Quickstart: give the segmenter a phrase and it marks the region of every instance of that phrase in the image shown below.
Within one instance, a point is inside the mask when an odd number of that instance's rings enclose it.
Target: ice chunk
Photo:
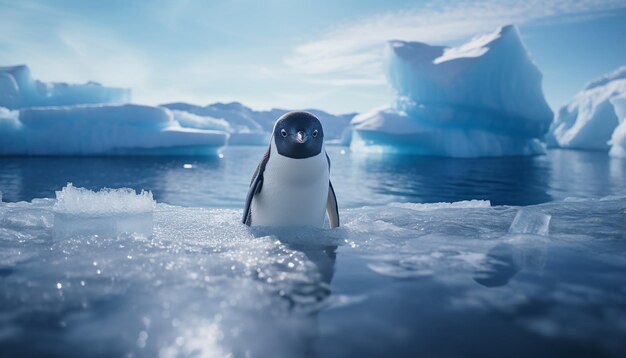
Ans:
[[[416,42],[393,41],[388,44],[386,57],[388,78],[397,93],[397,100],[390,106],[356,116],[352,122],[354,130],[352,146],[356,151],[378,151],[405,152],[423,155],[435,155],[461,157],[528,155],[543,153],[544,149],[540,140],[546,132],[552,119],[552,112],[545,101],[541,87],[541,74],[531,59],[514,26],[505,26],[491,34],[480,36],[459,47],[449,48]]]
[[[114,189],[105,189],[95,192],[82,188],[75,188],[72,183],[68,183],[62,190],[56,192],[56,202],[53,208],[54,212],[71,215],[88,216],[103,216],[108,215],[131,214],[148,213],[152,212],[156,204],[154,200],[151,192],[142,191],[137,195],[134,190],[128,188]]]
[[[225,145],[228,134],[222,131],[204,130],[182,127],[173,118],[171,112],[163,108],[138,105],[86,105],[82,106],[25,108],[20,111],[18,121],[14,118],[15,112],[0,111],[0,135],[4,138],[0,145],[0,155],[215,155],[220,147]]]
[[[126,103],[130,101],[130,89],[105,87],[95,82],[89,82],[85,84],[49,83],[33,80],[28,66],[18,65],[19,66],[0,67],[0,106],[14,109],[37,106],[57,106],[81,104],[114,103]]]
[[[529,208],[525,208],[518,211],[509,229],[510,234],[527,234],[543,236],[548,236],[549,232],[549,227],[551,215],[546,214]]]
[[[546,264],[547,248],[547,239],[551,215],[532,208],[521,208],[517,213],[509,229],[509,235],[505,236],[500,242],[487,252],[484,259],[474,273],[474,280],[481,285],[488,287],[498,287],[508,284],[511,279],[521,271],[541,272]]]
[[[152,234],[153,220],[153,211],[156,205],[151,192],[142,191],[137,195],[134,190],[128,188],[114,189],[106,189],[96,192],[81,188],[76,188],[70,183],[61,190],[56,192],[56,201],[53,207],[54,216],[54,233],[59,237],[83,235],[115,236],[124,233],[137,233],[148,236]]]
[[[613,72],[591,82],[580,92],[574,97],[570,103],[560,109],[554,121],[546,138],[548,145],[552,147],[558,147],[579,149],[608,150],[609,146],[608,142],[619,123],[612,98],[626,94],[626,66],[622,66]],[[614,152],[614,156],[619,154],[619,146]],[[620,143],[618,135],[616,142]]]
[[[611,147],[610,152],[610,156],[626,158],[626,91],[617,96],[611,98],[611,103],[620,123],[613,132],[610,142]]]

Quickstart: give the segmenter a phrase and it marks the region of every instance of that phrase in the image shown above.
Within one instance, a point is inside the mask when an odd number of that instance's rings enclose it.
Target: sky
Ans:
[[[386,42],[393,39],[415,41],[441,45],[458,45],[478,34],[491,32],[501,25],[516,24],[532,57],[544,76],[543,85],[545,96],[554,111],[567,103],[587,82],[626,63],[626,0],[592,0],[464,1],[346,0],[342,1],[298,0],[241,1],[237,0],[72,1],[68,0],[21,1],[0,0],[0,66],[28,64],[35,78],[47,81],[83,83],[92,80],[107,85],[133,88],[133,102],[149,104],[183,101],[198,104],[238,101],[256,109],[283,108],[293,109],[316,108],[335,113],[363,112],[390,102],[395,94],[384,78],[383,55]]]

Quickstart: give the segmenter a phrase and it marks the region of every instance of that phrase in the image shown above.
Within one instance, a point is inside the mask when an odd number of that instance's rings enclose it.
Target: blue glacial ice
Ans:
[[[85,84],[49,83],[33,79],[29,68],[23,64],[18,66],[0,67],[0,107],[11,109],[38,106],[60,106],[80,104],[115,103],[120,104],[130,102],[130,89],[106,87],[94,82],[89,82]]]
[[[515,26],[505,26],[490,34],[479,36],[458,47],[433,46],[417,42],[391,41],[386,48],[387,78],[398,96],[391,106],[372,110],[355,117],[352,122],[353,131],[352,149],[359,151],[396,152],[408,152],[416,154],[461,157],[524,155],[544,153],[542,139],[550,124],[553,114],[544,98],[541,86],[542,76],[525,47]]]
[[[546,137],[547,145],[554,147],[594,150],[609,150],[613,142],[612,156],[623,156],[624,140],[624,128],[616,129],[619,123],[623,122],[624,112],[617,113],[623,105],[623,96],[626,96],[626,65],[589,83],[565,106],[560,109]]]
[[[27,108],[15,111],[0,108],[0,155],[215,155],[220,147],[224,146],[228,137],[227,133],[223,131],[194,129],[182,127],[169,110],[163,108],[129,104],[123,105],[101,104],[97,105],[83,105]]]
[[[41,355],[156,356],[305,356],[314,351],[321,356],[341,357],[350,352],[353,356],[416,355],[416,349],[438,356],[445,355],[450,337],[465,337],[454,348],[475,352],[519,352],[520,348],[555,356],[562,342],[593,348],[597,354],[619,356],[624,350],[626,308],[624,304],[624,198],[586,199],[557,202],[525,207],[492,206],[486,201],[428,204],[396,204],[343,210],[343,227],[334,230],[249,228],[239,223],[240,210],[178,207],[154,202],[150,194],[121,189],[92,192],[69,185],[58,192],[56,199],[36,199],[31,202],[0,203],[0,351],[17,356]],[[513,345],[485,346],[486,339],[519,342]]]

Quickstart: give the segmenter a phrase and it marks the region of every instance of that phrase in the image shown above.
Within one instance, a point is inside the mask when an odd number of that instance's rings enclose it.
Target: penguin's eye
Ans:
[[[281,129],[280,134],[281,132],[282,137],[287,137],[287,131],[285,129]]]
[[[313,137],[317,137],[318,133],[318,130],[317,129],[313,131],[312,135]]]

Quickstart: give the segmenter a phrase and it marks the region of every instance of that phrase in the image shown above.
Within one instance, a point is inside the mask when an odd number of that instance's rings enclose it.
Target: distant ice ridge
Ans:
[[[610,150],[611,156],[625,156],[624,151],[626,143],[625,135],[626,129],[623,124],[625,115],[624,106],[624,98],[626,94],[626,66],[622,66],[614,71],[603,76],[589,83],[572,99],[570,103],[560,109],[546,137],[547,142],[550,147],[557,147],[577,149],[600,150]]]
[[[214,129],[218,122],[226,125],[225,129],[230,135],[228,143],[232,145],[266,145],[276,119],[289,111],[284,109],[276,109],[256,111],[238,102],[216,103],[205,106],[201,106],[185,103],[173,103],[163,104],[162,107],[175,111],[176,115],[186,118],[179,121],[183,127],[189,127],[203,129]],[[323,111],[312,109],[305,110],[311,112],[319,118],[323,126],[326,141],[332,144],[345,144],[344,136],[352,118],[355,114],[334,115]]]
[[[0,107],[11,109],[39,106],[59,106],[79,104],[114,103],[126,103],[130,101],[130,89],[105,87],[95,82],[89,82],[85,84],[48,83],[33,79],[27,65],[19,65],[18,66],[0,67]]]
[[[0,155],[213,155],[221,148],[225,144],[229,134],[223,131],[197,129],[182,127],[171,112],[163,108],[138,105],[91,105],[27,108],[18,112],[0,108]]]
[[[357,151],[396,152],[457,157],[530,155],[543,153],[545,149],[541,140],[549,127],[553,114],[546,102],[541,87],[541,75],[521,40],[517,28],[511,25],[497,29],[494,33],[477,37],[460,47],[433,46],[417,42],[391,41],[386,49],[387,75],[398,96],[392,105],[356,116],[352,121],[354,131],[351,147]]]

